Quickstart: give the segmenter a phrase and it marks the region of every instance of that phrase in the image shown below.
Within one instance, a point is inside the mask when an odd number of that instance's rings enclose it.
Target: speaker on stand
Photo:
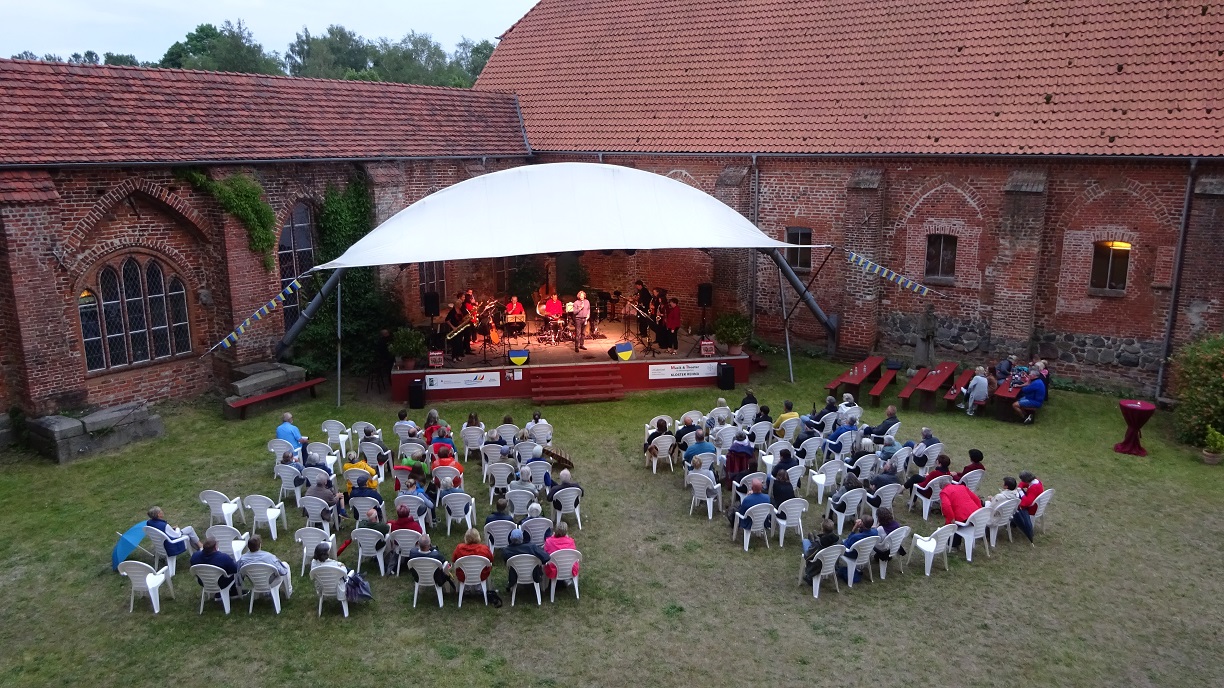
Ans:
[[[695,350],[699,350],[703,342],[710,341],[707,323],[707,309],[712,306],[713,296],[713,283],[702,283],[697,286],[697,304],[702,313],[701,328],[697,339],[686,355],[691,357]]]

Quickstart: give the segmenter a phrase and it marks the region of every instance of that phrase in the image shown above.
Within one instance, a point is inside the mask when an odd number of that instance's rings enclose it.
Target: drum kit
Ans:
[[[546,311],[546,304],[542,301],[537,303],[536,312],[543,320],[543,324],[536,336],[537,343],[552,345],[576,341],[576,326],[574,316],[574,301],[565,302],[563,315],[556,317],[549,316]],[[606,320],[620,320],[610,306],[613,296],[605,291],[592,290],[597,297],[591,308],[591,317],[588,324],[590,331],[587,339],[599,339],[605,337],[597,330],[597,324]],[[619,300],[619,290],[616,294]],[[611,310],[613,315],[608,317]]]

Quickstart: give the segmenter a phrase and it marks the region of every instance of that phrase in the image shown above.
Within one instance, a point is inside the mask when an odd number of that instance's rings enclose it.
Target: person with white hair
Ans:
[[[287,412],[282,415],[282,423],[277,427],[275,432],[276,438],[289,442],[293,449],[295,456],[300,457],[304,446],[308,443],[308,438],[303,436],[300,431],[293,423],[293,417],[291,413]]]
[[[583,489],[580,484],[572,480],[572,475],[569,469],[563,469],[558,476],[559,482],[552,487],[548,493],[548,499],[552,501],[558,491],[568,488],[578,488],[580,495],[584,494]]]
[[[537,445],[533,451],[532,457],[524,464],[524,468],[531,468],[531,475],[534,475],[534,470],[540,470],[544,471],[544,484],[546,488],[552,487],[554,482],[551,476],[550,465],[549,461],[543,455],[543,448]],[[541,464],[533,468],[532,464]]]
[[[705,419],[704,424],[708,433],[716,426],[721,424],[720,421],[724,421],[731,416],[731,412],[726,400],[720,397],[716,401],[715,407]]]
[[[185,534],[188,538],[188,542],[193,550],[199,550],[203,546],[193,527],[187,526],[176,528],[167,522],[161,507],[154,505],[147,510],[148,519],[146,525],[162,531],[172,540],[180,539]],[[173,543],[167,542],[165,548],[168,555],[172,557],[185,552],[187,545],[180,543]]]
[[[921,441],[915,446],[913,446],[911,454],[911,462],[916,466],[920,468],[926,466],[930,459],[935,457],[928,456],[928,449],[941,442],[939,439],[933,435],[932,429],[924,426],[921,430]]]
[[[986,368],[979,365],[975,370],[974,376],[966,387],[962,387],[960,391],[964,398],[961,402],[957,404],[957,408],[966,410],[966,415],[974,415],[977,403],[985,401],[989,395],[989,387]]]
[[[437,503],[441,504],[444,497],[453,493],[465,493],[462,484],[456,485],[453,477],[448,476],[441,479],[439,488]]]
[[[843,401],[838,407],[838,425],[849,425],[852,417],[855,424],[862,414],[862,408],[856,404],[853,394],[845,393],[842,396]]]
[[[271,588],[280,585],[288,596],[292,596],[291,570],[288,564],[270,553],[262,549],[262,538],[257,534],[252,534],[247,542],[248,552],[244,553],[237,561],[237,565],[240,572],[245,567],[254,563],[261,563],[270,565],[276,569],[277,574],[269,581]]]
[[[508,490],[523,490],[536,493],[537,489],[532,480],[532,468],[528,465],[524,464],[519,470],[514,480],[508,483]]]

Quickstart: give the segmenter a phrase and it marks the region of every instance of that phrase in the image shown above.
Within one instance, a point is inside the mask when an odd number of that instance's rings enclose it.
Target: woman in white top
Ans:
[[[330,551],[330,546],[328,542],[320,542],[316,546],[311,563],[311,570],[321,567],[329,567],[338,568],[347,576],[349,571],[343,563],[329,557]]]
[[[852,416],[856,420],[862,416],[862,409],[855,403],[854,396],[848,392],[843,395],[843,401],[838,407],[838,426],[848,425]]]

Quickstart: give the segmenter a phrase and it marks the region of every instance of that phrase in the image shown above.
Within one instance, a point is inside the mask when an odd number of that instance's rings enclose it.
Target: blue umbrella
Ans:
[[[132,526],[125,532],[119,535],[119,539],[112,551],[112,569],[117,570],[118,564],[126,559],[133,551],[139,547],[141,542],[145,536],[144,532],[145,522],[141,522]]]

